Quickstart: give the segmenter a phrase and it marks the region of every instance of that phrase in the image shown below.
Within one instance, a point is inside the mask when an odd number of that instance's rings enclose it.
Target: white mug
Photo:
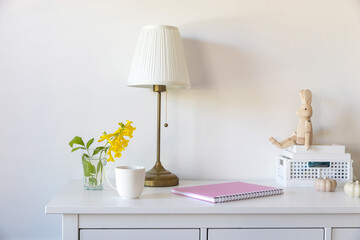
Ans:
[[[115,168],[116,188],[109,182],[108,175],[113,171],[107,172],[106,177],[107,181],[110,187],[117,191],[121,198],[126,199],[131,199],[138,198],[142,193],[144,188],[145,174],[145,168],[138,166],[119,166]]]

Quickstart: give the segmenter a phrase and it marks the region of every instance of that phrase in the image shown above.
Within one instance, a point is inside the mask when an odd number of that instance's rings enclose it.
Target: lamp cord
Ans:
[[[168,91],[166,89],[165,96],[165,122],[164,127],[168,127],[167,118],[167,95]]]

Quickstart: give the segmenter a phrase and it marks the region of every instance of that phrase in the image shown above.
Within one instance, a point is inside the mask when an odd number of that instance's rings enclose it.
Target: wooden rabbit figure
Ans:
[[[296,132],[292,136],[281,142],[279,142],[272,137],[268,138],[272,143],[279,148],[286,148],[295,144],[300,145],[304,145],[307,151],[312,143],[312,139],[313,135],[312,126],[310,118],[312,115],[312,109],[311,104],[312,98],[312,94],[310,90],[306,89],[307,90],[301,90],[300,93],[302,104],[296,113],[298,115],[299,119]]]

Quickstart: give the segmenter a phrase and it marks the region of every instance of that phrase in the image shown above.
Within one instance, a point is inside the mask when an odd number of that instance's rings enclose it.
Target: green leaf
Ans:
[[[90,185],[95,187],[97,184],[97,179],[93,177],[89,179],[89,181]]]
[[[93,156],[97,154],[102,150],[105,148],[103,147],[98,147],[94,149],[92,157]]]
[[[86,148],[89,148],[93,142],[94,140],[94,138],[93,138],[89,140],[86,145]]]
[[[76,147],[78,148],[73,148],[71,152],[73,152],[79,149],[86,149],[83,147]]]
[[[81,145],[85,147],[85,145],[81,137],[76,136],[76,137],[73,138],[69,143],[69,144],[72,148],[74,144],[76,144]]]
[[[101,170],[102,172],[103,166],[103,165],[101,161],[99,161],[97,165],[97,175]]]
[[[96,170],[93,164],[91,164],[91,162],[86,160],[84,156],[83,155],[82,161],[84,172],[84,176],[87,177],[91,177],[89,176],[94,175],[96,174]]]

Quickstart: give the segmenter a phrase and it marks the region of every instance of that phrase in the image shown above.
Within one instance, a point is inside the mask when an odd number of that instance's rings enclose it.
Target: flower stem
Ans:
[[[101,159],[102,155],[102,154],[105,150],[107,145],[108,145],[109,142],[107,141],[108,142],[104,145],[104,149],[101,151],[99,159]]]

